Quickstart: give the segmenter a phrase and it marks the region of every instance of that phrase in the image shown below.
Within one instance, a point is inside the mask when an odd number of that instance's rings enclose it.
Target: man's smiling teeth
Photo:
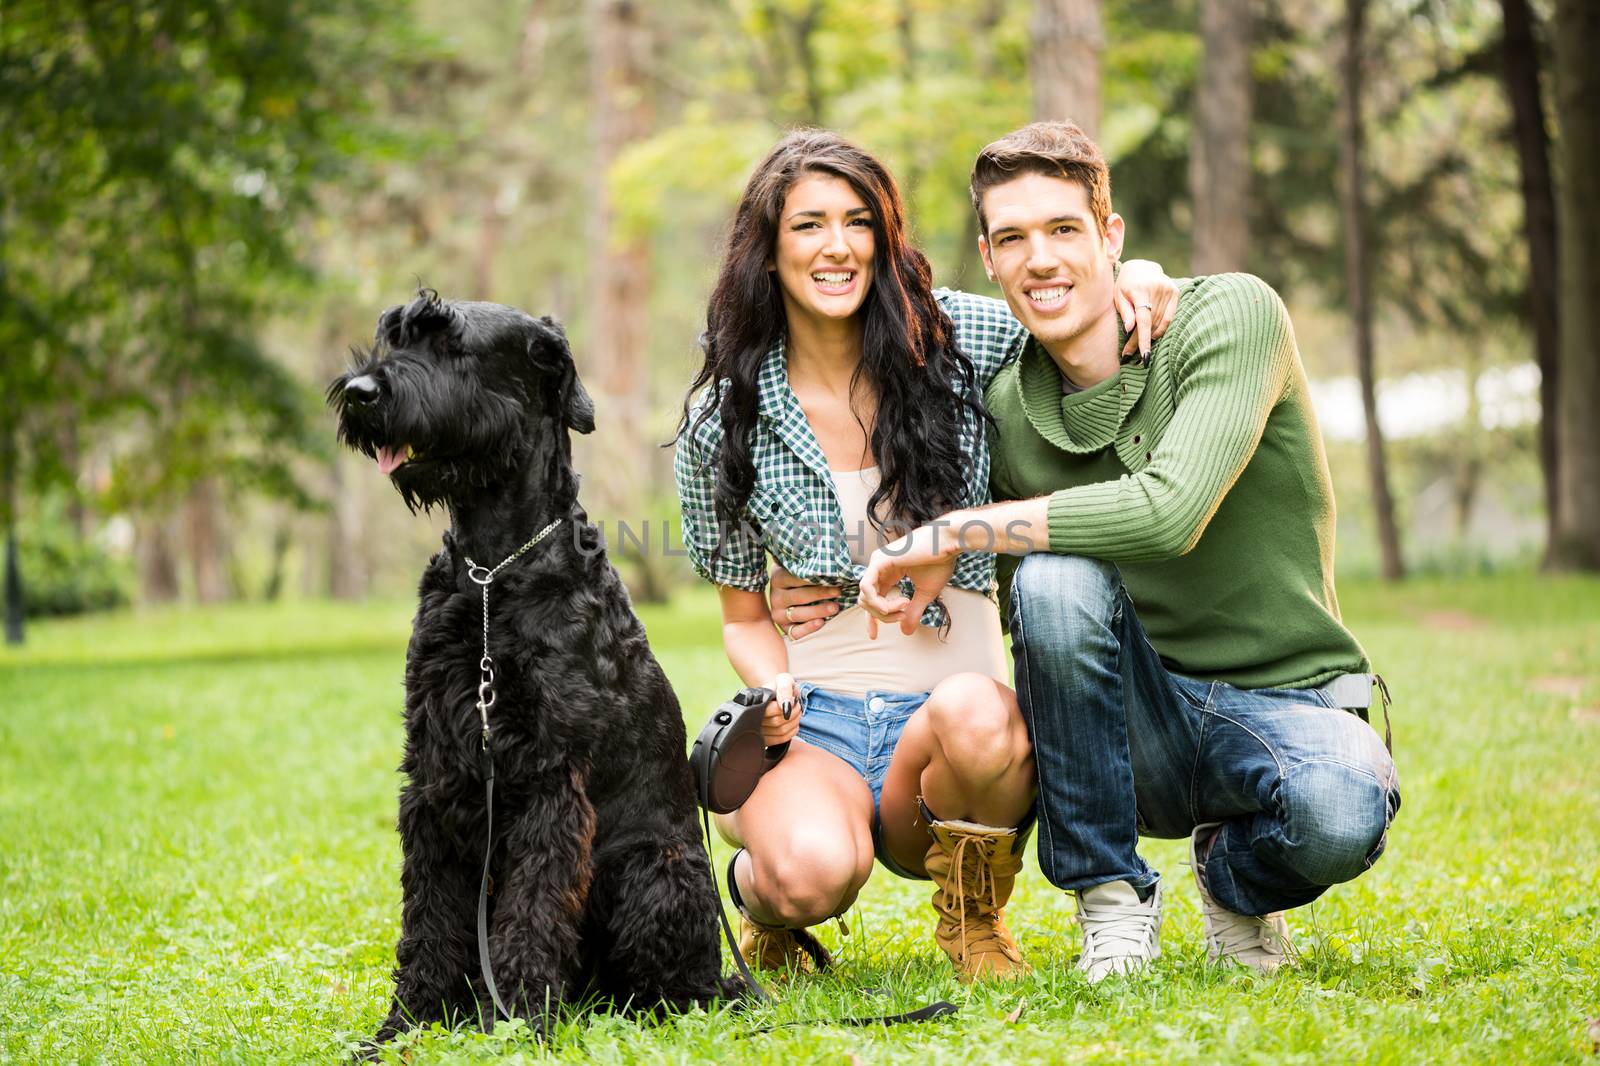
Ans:
[[[854,272],[818,272],[812,274],[813,279],[821,285],[833,287],[838,287],[849,283],[854,277]]]
[[[1064,298],[1068,290],[1067,286],[1057,286],[1052,288],[1035,289],[1028,293],[1030,299],[1039,304],[1050,304]]]

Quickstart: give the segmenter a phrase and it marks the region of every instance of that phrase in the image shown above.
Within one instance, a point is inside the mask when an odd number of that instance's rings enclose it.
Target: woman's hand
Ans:
[[[779,673],[771,686],[777,697],[767,705],[762,722],[763,743],[768,747],[791,742],[799,731],[802,707],[794,677],[787,673]]]
[[[1128,355],[1137,350],[1148,359],[1153,339],[1161,337],[1173,319],[1179,302],[1177,285],[1156,262],[1145,260],[1130,260],[1120,265],[1115,296],[1116,306],[1128,336],[1122,355]]]
[[[812,585],[796,577],[780,565],[775,565],[770,573],[769,592],[772,623],[792,641],[798,641],[822,628],[828,619],[839,612],[840,587],[834,586]]]

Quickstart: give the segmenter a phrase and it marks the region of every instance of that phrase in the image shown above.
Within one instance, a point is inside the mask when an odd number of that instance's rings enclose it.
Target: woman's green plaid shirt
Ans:
[[[768,579],[768,554],[794,575],[811,582],[843,586],[842,607],[849,607],[857,600],[857,584],[864,568],[851,561],[849,547],[864,531],[846,532],[828,463],[788,382],[784,344],[781,338],[768,354],[758,381],[759,417],[752,433],[751,452],[756,469],[756,482],[738,529],[719,530],[713,507],[714,475],[712,460],[721,444],[722,426],[716,417],[678,438],[674,465],[681,509],[684,546],[697,574],[715,584],[751,591],[763,590]],[[980,391],[1020,352],[1027,335],[1002,301],[941,288],[935,295],[955,326],[958,347],[972,360]],[[959,428],[961,451],[969,458],[967,507],[989,502],[989,450],[984,428],[969,411]],[[994,555],[968,552],[959,558],[951,585],[990,594],[994,586]],[[923,625],[942,626],[947,619],[942,606],[934,603],[920,619]],[[692,428],[707,398],[704,392],[696,401],[688,423]]]

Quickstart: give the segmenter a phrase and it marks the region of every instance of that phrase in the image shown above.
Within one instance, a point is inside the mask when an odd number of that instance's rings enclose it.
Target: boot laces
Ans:
[[[945,911],[956,910],[959,914],[959,935],[964,957],[970,957],[975,947],[982,953],[1000,951],[1009,955],[1002,935],[1003,925],[997,913],[999,908],[998,887],[990,860],[994,842],[977,835],[959,834],[952,849],[949,887],[941,889]],[[983,913],[978,909],[986,892],[988,899],[988,913],[992,918],[992,928],[975,932],[969,938],[968,923],[969,911],[974,912],[974,920]]]
[[[808,930],[767,925],[743,915],[751,934],[750,950],[747,960],[751,965],[767,969],[787,968],[808,957],[818,972],[828,969],[833,963],[832,954]]]

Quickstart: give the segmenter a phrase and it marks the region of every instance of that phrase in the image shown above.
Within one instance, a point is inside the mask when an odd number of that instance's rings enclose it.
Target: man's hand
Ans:
[[[780,565],[775,565],[771,571],[769,588],[770,610],[773,624],[791,640],[799,640],[821,629],[827,620],[838,613],[841,591],[838,587],[809,584],[796,577]]]
[[[1131,260],[1122,264],[1118,274],[1115,302],[1128,338],[1122,354],[1130,356],[1136,349],[1147,359],[1153,339],[1162,336],[1173,319],[1179,302],[1176,283],[1167,276],[1159,264],[1145,260]]]
[[[868,614],[868,637],[876,639],[878,622],[898,622],[902,633],[908,636],[914,633],[924,610],[940,593],[952,577],[960,549],[955,530],[946,516],[876,550],[873,554],[860,583],[861,600]],[[909,599],[899,592],[898,585],[902,579],[910,579],[914,593]]]

